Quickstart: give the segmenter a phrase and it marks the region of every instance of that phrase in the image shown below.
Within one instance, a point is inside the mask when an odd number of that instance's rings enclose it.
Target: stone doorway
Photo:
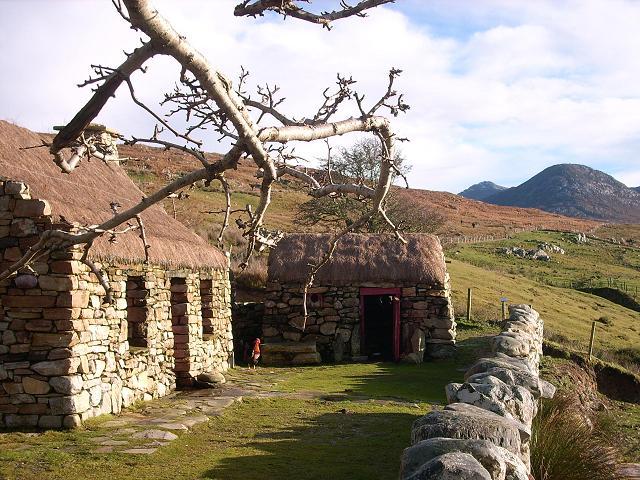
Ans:
[[[400,301],[401,289],[363,288],[360,291],[360,311],[361,333],[362,353],[371,360],[388,361],[398,361],[400,357]]]

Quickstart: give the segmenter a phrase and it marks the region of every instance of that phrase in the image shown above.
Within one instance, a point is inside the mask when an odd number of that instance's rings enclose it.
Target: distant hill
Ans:
[[[471,186],[458,194],[463,197],[467,198],[481,201],[499,192],[507,189],[507,187],[501,186],[494,183],[490,181],[484,181]]]
[[[484,200],[497,205],[537,208],[550,212],[568,216],[615,222],[640,223],[640,192],[626,186],[605,173],[583,165],[571,164],[560,164],[549,167],[522,184],[496,193]]]
[[[462,197],[451,193],[394,187],[394,192],[417,210],[427,210],[442,216],[443,222],[436,233],[445,236],[465,235],[469,236],[490,235],[501,236],[522,230],[557,229],[585,232],[594,231],[601,226],[599,222],[562,216],[540,210],[498,206]],[[118,149],[123,160],[122,165],[141,190],[147,194],[166,184],[167,180],[201,166],[197,160],[187,153],[140,145],[119,145]],[[210,187],[199,186],[188,191],[188,196],[174,203],[169,198],[163,202],[165,209],[173,215],[175,209],[176,218],[203,236],[215,240],[223,217],[219,214],[209,214],[204,212],[223,210],[225,205],[225,194],[215,181]],[[298,206],[309,199],[304,187],[293,178],[274,185],[273,199],[266,216],[267,227],[288,232],[295,231],[307,231],[295,221]],[[229,171],[227,179],[232,190],[232,209],[244,209],[248,203],[255,207],[259,199],[259,190],[256,186],[256,166],[248,160],[242,160],[237,169]],[[311,230],[322,232],[334,227],[327,225],[319,225]],[[218,154],[206,154],[212,162],[220,158]],[[623,233],[611,232],[609,236],[630,236],[626,231]],[[51,141],[51,134],[38,134],[42,139]],[[0,134],[0,146],[9,141]],[[84,161],[85,169],[91,165]]]

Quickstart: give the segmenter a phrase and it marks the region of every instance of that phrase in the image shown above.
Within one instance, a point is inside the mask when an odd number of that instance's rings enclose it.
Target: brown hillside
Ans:
[[[503,235],[519,229],[553,229],[587,232],[599,227],[600,222],[567,217],[542,211],[537,209],[497,206],[461,197],[450,193],[425,190],[396,188],[399,195],[408,196],[416,208],[436,210],[445,217],[445,224],[437,233],[444,235]],[[184,152],[170,152],[146,146],[120,146],[121,157],[131,157],[124,165],[144,191],[155,187],[172,175],[199,167],[197,161]],[[274,202],[268,213],[267,222],[273,227],[289,231],[298,231],[293,221],[297,206],[308,199],[301,185],[293,181],[275,187],[282,195],[274,195]],[[178,204],[178,218],[190,225],[203,227],[210,226],[220,221],[217,215],[204,220],[201,211],[223,208],[223,193],[214,191],[205,197],[196,193]],[[243,207],[246,202],[252,203],[257,202],[258,189],[250,186],[258,183],[255,173],[256,169],[250,160],[245,160],[238,169],[227,174],[234,191],[234,208]]]
[[[438,233],[442,235],[497,235],[506,234],[521,229],[529,230],[540,229],[561,230],[583,232],[589,232],[600,226],[600,222],[567,217],[530,208],[496,206],[479,201],[465,198],[451,193],[414,189],[402,190],[401,194],[410,197],[411,201],[419,208],[433,209],[440,212],[445,218],[445,223]]]
[[[503,235],[517,230],[550,229],[590,232],[601,226],[602,222],[568,217],[531,208],[499,206],[465,198],[451,193],[416,189],[403,189],[396,187],[398,195],[408,196],[417,209],[435,210],[444,216],[445,222],[437,233],[445,236],[466,235]],[[187,153],[139,145],[132,146],[120,145],[119,150],[123,165],[136,184],[146,193],[162,185],[174,176],[200,167],[200,163]],[[199,188],[189,191],[190,198],[176,202],[176,217],[183,223],[206,235],[220,223],[222,215],[207,215],[202,212],[221,209],[224,205],[224,196],[219,186],[214,183],[206,192]],[[290,231],[299,231],[293,220],[298,205],[308,199],[303,186],[295,181],[289,181],[276,186],[272,204],[267,215],[267,222],[270,227]],[[243,160],[237,169],[226,174],[233,191],[233,208],[243,208],[247,203],[258,204],[258,180],[255,176],[256,166],[249,160]],[[167,200],[164,205],[169,214],[173,213],[172,201]],[[212,160],[219,158],[219,154],[208,154]]]

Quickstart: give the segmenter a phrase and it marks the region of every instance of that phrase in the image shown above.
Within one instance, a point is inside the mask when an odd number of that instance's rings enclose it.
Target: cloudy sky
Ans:
[[[640,2],[613,0],[398,0],[396,4],[373,10],[368,18],[339,21],[331,32],[310,24],[270,16],[258,20],[234,18],[232,0],[157,1],[158,8],[221,71],[234,78],[243,64],[251,73],[253,84],[277,83],[288,98],[282,110],[300,117],[318,105],[323,89],[334,81],[337,71],[357,79],[359,88],[370,100],[385,89],[387,72],[391,66],[405,70],[397,85],[412,109],[393,121],[395,130],[412,141],[401,148],[413,169],[408,180],[415,187],[456,192],[477,181],[490,180],[508,186],[517,185],[545,167],[558,163],[582,163],[605,171],[630,186],[640,185],[640,162],[636,154],[640,141]],[[75,86],[89,75],[91,62],[114,66],[123,61],[123,50],[131,51],[139,38],[116,13],[109,0],[0,0],[0,117],[41,132],[71,119],[91,93]],[[155,123],[128,101],[128,94],[122,90],[97,119],[125,133],[147,135]],[[174,62],[163,58],[153,59],[147,72],[133,77],[140,96],[156,104],[172,86],[180,70]],[[320,147],[297,150],[311,157],[323,153]],[[207,135],[206,144],[212,151],[224,148]],[[338,2],[315,1],[319,9]],[[346,146],[355,139],[344,137],[339,143]]]

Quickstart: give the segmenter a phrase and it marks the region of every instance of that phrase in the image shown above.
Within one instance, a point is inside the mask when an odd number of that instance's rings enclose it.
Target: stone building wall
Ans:
[[[108,274],[114,302],[105,304],[105,291],[89,268],[79,261],[81,252],[74,250],[41,258],[33,266],[35,274],[24,272],[0,284],[0,424],[8,427],[35,426],[46,428],[75,427],[87,418],[104,413],[116,413],[136,401],[160,397],[167,394],[178,385],[189,385],[200,372],[228,369],[233,351],[228,272],[221,270],[175,271],[156,265],[125,265],[110,263],[99,265]],[[3,251],[3,268],[16,260],[36,241],[40,232],[53,225],[47,201],[30,199],[27,186],[17,182],[0,183],[0,245]],[[201,280],[210,283],[203,306],[201,299]],[[206,320],[207,333],[203,332],[203,313]]]
[[[339,361],[361,355],[360,334],[360,288],[401,288],[400,311],[401,321],[401,354],[410,361],[421,362],[425,348],[428,355],[445,356],[455,345],[455,324],[452,304],[450,298],[450,288],[448,278],[445,285],[398,283],[366,283],[343,286],[314,286],[308,290],[308,316],[305,328],[301,330],[304,319],[303,312],[303,287],[299,284],[282,284],[275,282],[268,282],[263,325],[263,335],[266,343],[287,341],[302,342],[315,342],[324,361]]]
[[[543,340],[543,322],[536,311],[526,305],[511,305],[510,318],[505,324],[503,332],[494,338],[492,344],[494,356],[480,359],[466,371],[464,383],[450,383],[445,387],[448,404],[443,410],[433,411],[414,422],[411,433],[411,446],[404,450],[401,462],[400,480],[466,478],[493,480],[530,480],[530,443],[532,422],[538,410],[539,398],[553,398],[556,387],[539,378],[539,365]]]

